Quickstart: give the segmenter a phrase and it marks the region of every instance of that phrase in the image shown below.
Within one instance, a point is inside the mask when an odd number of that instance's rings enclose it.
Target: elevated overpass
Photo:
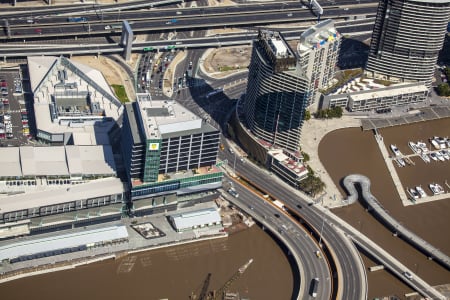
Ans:
[[[36,55],[72,55],[95,54],[117,54],[123,52],[123,47],[118,44],[100,44],[96,45],[74,44],[60,45],[48,44],[27,44],[11,43],[0,46],[0,58],[21,57]],[[133,43],[132,51],[137,52],[142,52],[145,48],[150,51],[156,51],[176,49],[190,49],[214,47],[245,45],[251,45],[257,34],[253,32],[217,36],[211,37],[204,37],[166,41],[168,40],[164,40],[141,42]],[[360,32],[358,31],[369,32],[374,24],[370,23],[356,27],[344,26],[343,27],[337,26],[338,30],[344,34],[350,35]],[[303,30],[289,30],[282,32],[286,40],[294,40],[299,38]]]
[[[18,24],[13,24],[18,20],[2,19],[3,29],[0,33],[0,40],[9,41],[22,41],[28,39],[45,39],[51,37],[62,37],[101,36],[121,33],[121,29],[112,30],[114,25],[126,19],[128,20],[134,33],[144,32],[146,33],[166,31],[206,29],[229,27],[255,26],[260,25],[290,23],[305,21],[315,21],[315,16],[307,9],[300,7],[281,7],[266,5],[263,9],[253,6],[240,7],[236,8],[222,7],[210,7],[172,10],[144,11],[129,13],[128,19],[124,17],[124,13],[110,14],[96,13],[93,21],[86,17],[85,21],[75,22],[67,22],[67,17],[56,17],[43,19],[41,24],[29,24],[22,18]],[[333,7],[324,10],[323,18],[342,19],[354,16],[373,17],[376,12],[376,6],[362,7],[355,6],[347,10]]]

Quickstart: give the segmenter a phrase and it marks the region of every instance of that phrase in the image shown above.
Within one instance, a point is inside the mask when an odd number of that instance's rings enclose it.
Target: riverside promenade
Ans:
[[[325,135],[333,131],[344,128],[358,127],[362,126],[360,120],[353,117],[344,115],[342,118],[337,119],[328,119],[324,120],[320,119],[311,119],[305,122],[302,128],[301,141],[301,147],[303,152],[307,153],[310,157],[308,164],[316,173],[326,185],[324,194],[320,195],[324,207],[333,208],[347,205],[342,201],[344,196],[343,196],[328,173],[320,160],[318,152],[319,144]]]

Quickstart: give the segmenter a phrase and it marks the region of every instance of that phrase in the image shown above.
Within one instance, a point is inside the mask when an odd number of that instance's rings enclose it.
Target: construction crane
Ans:
[[[251,258],[248,262],[243,265],[225,282],[223,286],[216,291],[208,292],[209,282],[210,284],[211,273],[208,274],[204,282],[200,293],[198,297],[193,293],[189,299],[196,300],[220,300],[224,299],[227,291],[233,282],[240,278],[253,261]]]
[[[197,296],[194,292],[192,292],[190,297],[188,298],[191,300],[208,300],[209,298],[208,288],[210,283],[211,273],[208,273],[207,277],[206,278],[203,283],[200,293],[198,297]]]
[[[210,283],[211,273],[208,273],[207,277],[204,282],[202,289],[199,296],[199,300],[207,300],[207,296],[209,284]]]
[[[225,282],[225,284],[214,293],[213,292],[213,296],[212,300],[222,300],[224,297],[226,292],[233,282],[240,278],[253,261],[251,258],[248,262],[243,265],[233,274],[229,280]]]

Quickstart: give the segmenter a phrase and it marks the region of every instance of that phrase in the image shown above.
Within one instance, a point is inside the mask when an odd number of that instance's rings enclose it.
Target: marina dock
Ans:
[[[411,201],[409,201],[398,175],[392,159],[390,158],[388,150],[385,146],[383,139],[383,137],[377,132],[375,136],[378,145],[385,162],[390,174],[391,174],[395,187],[399,196],[402,201],[403,205],[407,205],[412,204]]]
[[[375,130],[375,138],[385,162],[393,181],[398,194],[401,200],[403,205],[405,206],[423,203],[439,200],[450,198],[450,188],[447,182],[446,183],[447,187],[449,187],[448,191],[441,194],[435,195],[428,195],[427,197],[416,199],[414,199],[409,195],[405,192],[405,188],[401,182],[394,164],[396,161],[397,157],[391,157],[384,143],[383,138],[378,132],[379,131]],[[405,159],[406,162],[411,161],[412,163],[411,157],[420,156],[418,153],[414,153],[412,154],[404,155],[402,154],[401,158]],[[438,151],[430,151],[429,153]]]

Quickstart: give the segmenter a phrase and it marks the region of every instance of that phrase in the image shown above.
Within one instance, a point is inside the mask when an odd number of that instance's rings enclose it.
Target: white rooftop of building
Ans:
[[[214,206],[209,208],[178,214],[174,214],[170,216],[172,219],[177,230],[182,230],[197,227],[202,225],[213,224],[221,222],[221,218],[218,211]]]
[[[108,227],[67,234],[59,235],[37,239],[33,239],[12,243],[10,243],[0,246],[0,261],[7,259],[11,259],[24,256],[47,252],[51,251],[84,246],[105,241],[109,241],[128,238],[128,233],[125,226],[112,226]]]
[[[287,55],[288,48],[287,47],[281,39],[271,38],[270,40],[269,38],[269,43],[272,47],[276,56],[279,57],[283,57]]]
[[[276,31],[266,30],[261,30],[257,38],[262,40],[266,43],[277,59],[287,58],[294,57],[294,54],[285,40],[280,32]]]
[[[65,149],[67,157],[67,162],[69,169],[70,174],[115,174],[115,165],[113,153],[111,147],[93,146],[65,146]]]
[[[107,83],[101,72],[80,63],[71,61],[62,57],[40,56],[38,57],[28,57],[28,65],[30,76],[31,87],[34,95],[34,105],[36,124],[38,129],[52,134],[59,133],[84,133],[83,138],[77,137],[76,142],[86,145],[99,144],[108,144],[107,139],[103,137],[97,138],[108,132],[111,127],[113,122],[96,124],[94,129],[94,123],[104,120],[104,116],[112,118],[114,120],[118,120],[123,111],[123,107],[118,100]],[[88,104],[83,106],[89,113],[82,112],[80,115],[75,114],[70,116],[60,113],[57,118],[51,118],[50,103],[55,104],[53,99],[57,99],[56,107],[60,104],[71,100],[63,100],[74,97],[82,100],[81,93],[90,93],[90,103],[95,104],[102,113],[92,112]],[[67,85],[76,84],[76,88],[71,89],[67,88],[67,94],[62,93],[58,93],[56,86],[62,84],[58,75],[58,71],[64,71],[68,78],[64,81]],[[66,107],[70,107],[69,103]]]
[[[271,151],[270,150],[270,155],[282,165],[287,168],[292,172],[293,172],[298,175],[306,174],[308,171],[304,165],[304,164],[299,161],[294,160],[284,153],[282,149]]]
[[[300,35],[300,41],[297,46],[297,49],[300,53],[311,50],[312,48],[320,46],[320,43],[326,41],[326,42],[333,41],[338,33],[334,26],[334,21],[330,19],[322,21],[321,22],[309,28]]]
[[[106,175],[115,176],[116,170],[114,159],[111,146],[107,145],[81,146],[70,145],[66,146],[40,147],[25,146],[17,147],[8,147],[0,148],[0,177],[50,176],[93,175]]]
[[[81,199],[102,197],[114,194],[124,193],[124,186],[120,179],[111,177],[109,178],[99,179],[84,183],[58,188],[54,188],[5,196],[0,198],[0,209],[2,213],[22,210],[32,208],[52,205],[80,200]]]
[[[162,135],[167,134],[202,128],[202,122],[203,120],[175,101],[157,100],[150,100],[150,99],[142,101],[142,99],[138,103],[138,104],[144,124],[143,123],[146,133],[147,139],[156,139],[161,138]]]
[[[24,146],[20,148],[20,154],[23,176],[49,176],[53,175],[60,176],[69,176],[69,170],[66,161],[66,157],[64,149],[64,146],[48,147],[42,147]]]
[[[21,167],[20,162],[20,155],[18,147],[4,147],[0,149],[0,177],[17,177],[22,175]]]
[[[354,101],[358,101],[377,98],[381,98],[399,95],[404,94],[409,94],[423,92],[428,92],[428,88],[422,84],[411,85],[410,83],[401,83],[403,84],[398,84],[383,88],[369,90],[367,91],[362,91],[348,94],[350,98]]]

